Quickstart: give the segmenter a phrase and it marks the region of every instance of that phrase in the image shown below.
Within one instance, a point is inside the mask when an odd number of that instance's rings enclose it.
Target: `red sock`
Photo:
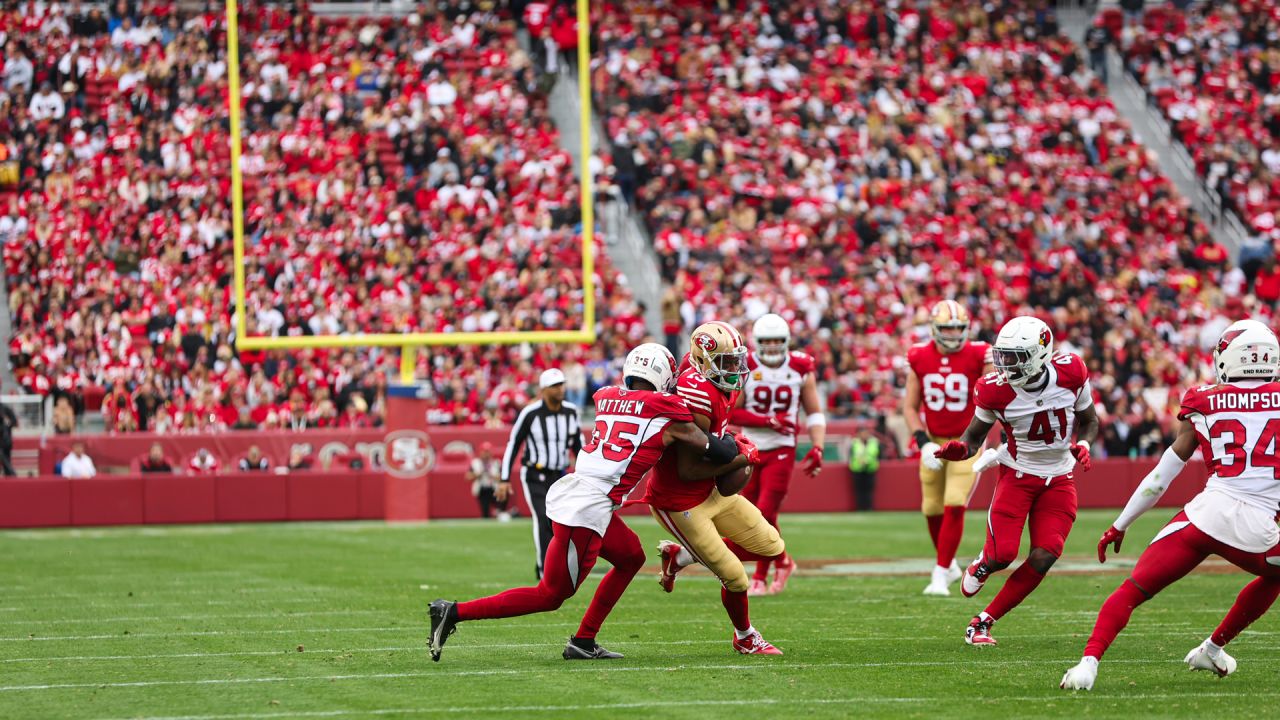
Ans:
[[[463,621],[513,617],[554,610],[560,607],[565,599],[544,585],[534,587],[514,588],[492,596],[457,603],[458,620]]]
[[[772,564],[772,560],[761,560],[756,563],[755,570],[752,577],[753,580],[765,581],[768,575],[769,569]]]
[[[1085,647],[1084,655],[1100,659],[1114,640],[1127,624],[1135,608],[1144,602],[1149,598],[1130,579],[1126,579],[1103,603],[1092,633]]]
[[[943,515],[931,515],[925,517],[928,526],[928,530],[933,544],[936,550],[939,544],[939,539],[943,521]]]
[[[743,548],[731,540],[722,538],[726,545],[737,558],[743,561],[767,561],[779,559],[786,553],[775,556],[766,556],[751,552]]]
[[[957,549],[963,535],[965,506],[946,506],[940,519],[939,530],[935,538],[935,543],[937,551],[936,562],[939,567],[949,567],[955,558]]]
[[[602,624],[639,570],[638,564],[634,569],[614,567],[605,575],[597,589],[588,607],[575,637],[585,639],[591,639],[596,637]]]
[[[1013,609],[1032,592],[1036,589],[1045,576],[1024,562],[1009,578],[996,596],[987,607],[985,611],[994,619],[999,619]]]
[[[747,593],[740,591],[730,591],[726,588],[722,588],[722,602],[736,630],[745,631],[750,628],[748,600]]]
[[[1280,579],[1259,577],[1243,588],[1227,615],[1211,636],[1212,643],[1223,647],[1230,642],[1242,631],[1268,611],[1268,610],[1280,595]]]

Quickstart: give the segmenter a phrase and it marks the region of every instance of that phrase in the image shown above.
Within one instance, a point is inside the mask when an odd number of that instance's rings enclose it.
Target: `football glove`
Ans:
[[[921,463],[928,469],[932,471],[942,470],[943,465],[942,460],[937,457],[937,453],[941,450],[941,446],[934,442],[930,441],[921,447]]]
[[[1079,441],[1071,447],[1070,452],[1076,460],[1082,471],[1089,471],[1091,468],[1091,460],[1089,444],[1084,441]]]
[[[746,457],[751,466],[759,465],[760,461],[759,451],[756,445],[744,436],[738,436],[734,438],[740,453]]]
[[[779,434],[788,435],[794,435],[796,431],[796,425],[784,413],[768,416],[768,427]]]
[[[1120,551],[1122,542],[1125,536],[1125,531],[1119,530],[1112,526],[1102,535],[1097,546],[1098,559],[1100,563],[1105,563],[1106,553],[1107,547],[1113,545],[1116,553]]]
[[[965,442],[958,440],[951,440],[934,453],[935,457],[943,460],[958,461],[963,461],[972,455],[968,446]]]
[[[999,450],[996,448],[987,448],[981,454],[973,467],[973,472],[976,474],[996,465],[999,463]]]
[[[823,461],[823,455],[822,448],[815,446],[807,453],[802,462],[802,470],[811,477],[816,477],[819,473],[822,467]]]

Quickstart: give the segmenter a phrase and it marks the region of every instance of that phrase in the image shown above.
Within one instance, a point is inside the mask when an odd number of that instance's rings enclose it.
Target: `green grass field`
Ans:
[[[1247,579],[1235,572],[1199,572],[1140,609],[1103,664],[1095,692],[1072,695],[1056,689],[1061,673],[1077,660],[1099,605],[1124,575],[1093,573],[1092,547],[1114,512],[1082,513],[1059,573],[994,629],[1001,646],[978,650],[962,643],[963,628],[1002,584],[998,578],[975,600],[923,598],[928,541],[920,518],[913,514],[784,516],[782,528],[795,555],[821,564],[797,575],[785,595],[753,600],[753,622],[787,654],[779,659],[733,654],[715,580],[705,575],[683,575],[673,596],[662,593],[646,567],[604,628],[601,643],[628,656],[613,662],[567,663],[559,657],[606,563],[557,614],[462,625],[435,665],[425,650],[425,604],[436,597],[462,599],[531,580],[529,525],[454,521],[402,527],[368,523],[218,526],[0,532],[0,718],[210,718],[468,716],[572,717],[585,711],[612,716],[704,718],[750,713],[757,717],[1195,717],[1256,714],[1278,694],[1280,617],[1265,617],[1231,646],[1241,669],[1225,680],[1187,671],[1179,660],[1214,627]],[[1132,529],[1122,560],[1130,562],[1171,512],[1158,511]],[[961,556],[976,554],[984,518],[974,512]],[[648,517],[628,520],[651,547],[662,535]],[[852,560],[895,561],[858,568]],[[897,574],[850,574],[868,568]]]

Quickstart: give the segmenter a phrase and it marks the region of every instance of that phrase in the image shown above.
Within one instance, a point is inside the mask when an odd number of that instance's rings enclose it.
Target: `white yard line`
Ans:
[[[342,615],[395,614],[399,611],[387,610],[333,610],[327,611],[249,613],[176,615],[134,616],[102,618],[54,619],[26,620],[0,620],[0,626],[12,625],[55,624],[53,625],[115,622],[161,622],[175,620],[209,620],[266,618],[283,619],[294,617],[302,617]]]

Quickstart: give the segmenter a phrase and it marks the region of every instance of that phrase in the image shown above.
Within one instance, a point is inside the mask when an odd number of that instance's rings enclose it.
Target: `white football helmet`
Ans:
[[[1213,359],[1216,377],[1222,383],[1241,380],[1269,380],[1275,377],[1280,366],[1280,344],[1275,333],[1263,323],[1255,320],[1240,320],[1229,326],[1223,333],[1215,349]]]
[[[779,366],[785,361],[789,347],[790,335],[788,323],[780,315],[770,313],[762,316],[755,321],[752,330],[752,336],[756,351],[762,361],[771,366]]]
[[[642,379],[652,384],[657,391],[670,393],[675,387],[677,366],[673,355],[665,346],[655,343],[644,343],[631,350],[625,359],[623,369],[624,385],[629,378]]]
[[[992,350],[993,365],[1007,383],[1015,387],[1022,387],[1041,374],[1053,353],[1053,335],[1046,323],[1032,316],[1020,316],[1012,319],[1003,326],[998,335]]]

